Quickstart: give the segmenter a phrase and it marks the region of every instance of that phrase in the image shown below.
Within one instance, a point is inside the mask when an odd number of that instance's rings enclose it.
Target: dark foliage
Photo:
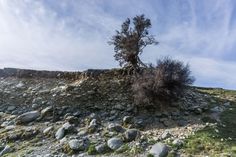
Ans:
[[[140,59],[139,55],[142,53],[144,48],[148,45],[157,44],[156,40],[155,40],[154,36],[150,35],[149,34],[149,28],[151,28],[151,23],[150,19],[146,18],[145,17],[144,15],[140,15],[133,18],[133,28],[131,25],[131,21],[129,18],[123,23],[121,27],[121,31],[116,30],[116,35],[112,36],[111,41],[107,42],[111,45],[114,45],[114,49],[115,53],[114,58],[115,56],[115,60],[119,61],[120,65],[126,67],[130,67],[135,70],[139,69],[139,67],[144,66],[146,66]]]
[[[137,77],[134,80],[133,87],[132,87],[134,94],[134,99],[136,104],[139,105],[149,106],[152,105],[156,106],[165,103],[170,103],[174,100],[176,100],[180,98],[184,93],[186,88],[194,82],[194,78],[190,75],[191,73],[188,65],[184,65],[183,62],[181,62],[177,60],[173,60],[167,57],[165,58],[157,61],[157,65],[155,67],[151,65],[150,64],[149,68],[143,70],[142,74],[141,74]]]

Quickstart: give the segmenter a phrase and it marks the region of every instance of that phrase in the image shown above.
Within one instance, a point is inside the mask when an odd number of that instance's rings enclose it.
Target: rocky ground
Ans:
[[[119,157],[128,156],[146,157],[159,156],[220,156],[224,155],[229,156],[235,156],[236,146],[236,142],[235,130],[236,123],[229,123],[232,118],[236,118],[234,111],[234,103],[236,96],[234,92],[226,92],[220,89],[208,89],[191,87],[186,94],[181,100],[161,109],[148,109],[138,108],[133,104],[133,100],[129,82],[126,77],[116,74],[109,74],[105,73],[96,77],[88,76],[79,77],[75,80],[58,78],[26,78],[6,77],[0,78],[0,156],[18,156],[33,157],[38,156],[47,157],[56,156],[60,157],[73,156],[115,156]],[[221,133],[222,128],[229,128],[227,131],[231,137],[214,136],[220,138],[219,145],[229,146],[224,141],[230,141],[229,147],[223,147],[219,150],[206,145],[209,141],[214,143],[216,139],[208,138],[209,128],[215,133]],[[221,117],[225,112],[232,117]],[[217,128],[219,125],[224,127]],[[202,130],[208,130],[203,133]]]

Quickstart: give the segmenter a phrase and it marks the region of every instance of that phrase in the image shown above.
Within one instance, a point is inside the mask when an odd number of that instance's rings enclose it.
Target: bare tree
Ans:
[[[114,49],[115,53],[114,58],[115,56],[115,60],[119,61],[120,65],[120,66],[125,67],[131,68],[133,70],[138,71],[140,67],[146,67],[146,65],[141,61],[139,56],[142,54],[144,48],[148,45],[156,44],[158,43],[155,39],[153,35],[149,35],[149,31],[148,31],[151,27],[151,21],[143,15],[140,15],[133,18],[133,26],[132,28],[131,21],[129,18],[123,23],[121,27],[121,31],[116,30],[116,35],[112,36],[111,41],[107,42],[111,45],[114,45]]]

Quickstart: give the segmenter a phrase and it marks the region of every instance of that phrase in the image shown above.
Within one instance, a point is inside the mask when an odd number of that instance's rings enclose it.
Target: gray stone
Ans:
[[[163,122],[164,126],[168,127],[174,124],[173,123],[169,118],[168,120],[166,120]]]
[[[80,139],[73,139],[68,142],[69,146],[72,150],[74,150],[78,151],[87,149],[89,145],[89,140],[86,138],[82,139],[78,140]]]
[[[108,147],[112,149],[112,150],[116,150],[122,146],[123,144],[123,143],[122,139],[121,139],[117,137],[112,137],[114,138],[109,139],[107,142]]]
[[[97,119],[92,119],[90,122],[89,126],[94,126],[98,125]]]
[[[6,126],[5,129],[5,130],[10,131],[8,130],[13,130],[17,127],[14,125],[8,125],[10,126]]]
[[[67,122],[65,123],[64,123],[62,127],[67,131],[69,132],[74,130],[75,129],[73,125],[68,122]]]
[[[78,117],[82,114],[80,113],[82,112],[78,111],[74,113],[73,112],[73,116]]]
[[[39,105],[37,104],[32,104],[32,108],[34,109],[38,109],[39,107]]]
[[[47,127],[47,128],[43,130],[43,134],[48,134],[52,129],[53,131],[53,126],[51,126]]]
[[[180,120],[177,122],[179,126],[185,126],[189,123],[185,120]]]
[[[32,103],[34,103],[41,104],[43,100],[42,97],[38,97],[34,99],[33,99]]]
[[[108,148],[107,144],[101,144],[95,147],[95,148],[98,153],[102,154],[107,152],[109,148]]]
[[[71,139],[73,140],[70,140],[68,144],[69,144],[69,147],[73,150],[79,150],[81,145],[81,141],[76,139]]]
[[[87,131],[85,130],[81,130],[76,134],[80,137],[85,136],[87,135]]]
[[[199,114],[203,113],[202,112],[202,109],[200,108],[195,108],[194,113]]]
[[[48,154],[44,155],[44,157],[53,157],[53,155],[51,154]]]
[[[62,127],[58,129],[55,135],[56,139],[58,139],[58,140],[63,138],[65,135],[65,129]]]
[[[180,112],[178,111],[175,111],[171,112],[172,117],[173,116],[178,116],[176,117],[180,116]]]
[[[163,122],[168,120],[168,118],[161,118],[159,121],[163,123]]]
[[[172,143],[173,145],[178,146],[182,146],[184,142],[183,141],[179,139],[175,139]]]
[[[114,109],[122,111],[126,109],[125,106],[121,105],[122,104],[118,104],[113,107],[113,109]]]
[[[0,126],[2,127],[6,127],[14,124],[14,122],[12,121],[7,121],[3,122]]]
[[[166,157],[168,154],[169,149],[168,148],[165,144],[159,142],[157,143],[156,144],[152,146],[151,150],[148,152],[153,155],[155,156],[153,157]]]
[[[8,145],[7,144],[1,152],[0,151],[0,156],[2,156],[6,154],[11,152],[12,150],[10,146]]]
[[[16,118],[16,122],[19,124],[28,123],[33,121],[40,117],[40,113],[37,111],[30,111],[32,112],[28,112],[21,115]]]
[[[20,111],[15,110],[10,113],[13,115],[21,114],[20,113]],[[22,113],[22,112],[21,111],[21,113]]]
[[[71,124],[73,124],[77,125],[79,121],[79,119],[77,117],[73,116],[68,116],[64,119],[67,121]]]
[[[218,106],[216,106],[212,108],[211,107],[210,112],[215,113],[219,113],[223,111],[223,108]]]
[[[161,136],[161,139],[164,140],[172,136],[169,131],[168,132],[167,130],[163,132]]]
[[[230,102],[227,102],[223,104],[224,106],[229,107],[231,105]]]
[[[111,131],[120,132],[124,132],[125,130],[121,125],[114,123],[112,123],[108,125],[108,130]]]
[[[136,129],[130,129],[128,130],[124,133],[125,137],[125,139],[129,142],[137,139],[140,135],[140,131]]]
[[[63,145],[65,144],[69,142],[68,141],[67,137],[63,137],[63,138],[59,140],[59,142],[62,146]]]
[[[14,87],[19,88],[20,88],[24,87],[24,83],[20,82]]]
[[[124,117],[123,118],[123,124],[131,124],[133,121],[133,117],[131,116],[126,116]]]
[[[41,116],[44,117],[52,113],[53,111],[53,107],[51,106],[46,107],[45,109],[41,110]],[[52,116],[52,115],[51,114],[51,116]]]
[[[97,119],[92,119],[88,127],[88,131],[89,133],[93,133],[97,131],[98,127]]]
[[[143,119],[137,119],[136,121],[135,119],[134,126],[137,128],[141,128],[139,129],[145,128],[146,123],[145,122]]]
[[[8,106],[7,109],[7,111],[12,111],[16,109],[16,107],[14,106]]]
[[[99,122],[100,118],[97,114],[93,113],[92,112],[89,116],[89,120],[91,121],[93,119],[97,119]]]

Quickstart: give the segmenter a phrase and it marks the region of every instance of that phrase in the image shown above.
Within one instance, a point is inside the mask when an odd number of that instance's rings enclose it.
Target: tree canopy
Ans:
[[[121,30],[120,31],[116,30],[116,33],[111,39],[108,43],[111,45],[114,45],[114,49],[115,53],[114,58],[115,56],[115,60],[119,61],[120,66],[125,67],[130,67],[134,70],[138,70],[141,66],[147,66],[141,61],[140,56],[142,53],[144,48],[148,45],[156,44],[158,43],[155,39],[153,35],[149,35],[149,30],[151,27],[151,21],[142,14],[143,15],[135,16],[132,20],[133,25],[132,26],[131,21],[128,17],[125,21],[121,26]]]

